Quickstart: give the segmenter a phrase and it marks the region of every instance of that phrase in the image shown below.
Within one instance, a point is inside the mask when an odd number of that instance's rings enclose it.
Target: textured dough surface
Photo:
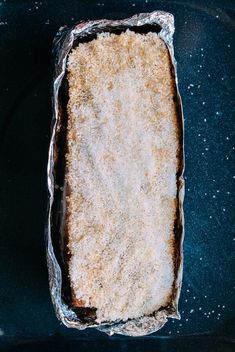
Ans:
[[[168,49],[162,40],[154,32],[143,35],[128,31],[119,35],[102,34],[90,42],[81,44],[70,52],[67,65],[69,88],[68,117],[68,132],[67,136],[68,152],[66,156],[67,208],[67,217],[68,249],[71,256],[69,263],[69,271],[71,286],[76,299],[86,307],[96,307],[97,322],[123,320],[150,314],[169,303],[171,297],[174,278],[174,223],[177,205],[176,175],[178,167],[177,154],[179,139],[178,135],[176,107],[174,101],[175,88]]]

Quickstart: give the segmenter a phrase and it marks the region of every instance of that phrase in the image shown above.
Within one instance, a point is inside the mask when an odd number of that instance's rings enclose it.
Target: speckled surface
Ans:
[[[1,259],[0,274],[0,344],[10,338],[25,339],[51,336],[55,334],[77,338],[85,341],[97,339],[106,343],[107,337],[93,330],[80,332],[62,327],[55,317],[49,295],[43,233],[47,199],[46,186],[46,168],[51,116],[50,89],[50,53],[53,36],[61,25],[83,19],[104,18],[123,18],[136,12],[148,12],[159,9],[174,13],[176,30],[174,38],[175,54],[178,64],[178,74],[185,115],[186,181],[185,216],[186,221],[184,249],[184,277],[180,302],[181,320],[168,322],[163,329],[147,338],[146,343],[171,336],[183,339],[187,335],[199,336],[203,333],[220,336],[230,343],[235,336],[234,329],[235,286],[234,279],[235,270],[234,255],[235,238],[234,227],[234,194],[235,174],[234,161],[235,145],[234,128],[235,64],[234,60],[235,6],[233,1],[109,1],[83,1],[23,1],[0,1],[0,63],[1,81],[0,102],[1,214],[0,228],[1,234],[0,255]],[[121,337],[123,352],[132,339]],[[155,347],[164,348],[156,342]]]

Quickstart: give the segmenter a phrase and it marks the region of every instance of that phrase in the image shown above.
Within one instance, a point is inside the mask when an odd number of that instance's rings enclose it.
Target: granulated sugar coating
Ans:
[[[66,179],[69,191],[67,195],[67,220],[68,246],[71,256],[69,267],[71,286],[75,297],[73,305],[97,308],[97,322],[123,320],[150,314],[167,305],[171,297],[174,278],[174,235],[173,231],[177,205],[176,192],[176,174],[178,170],[178,148],[179,150],[176,107],[174,101],[175,89],[168,49],[162,40],[154,32],[143,35],[127,31],[119,35],[102,34],[90,42],[81,44],[70,53],[67,66],[69,87],[68,120],[68,152],[66,157],[67,169]]]

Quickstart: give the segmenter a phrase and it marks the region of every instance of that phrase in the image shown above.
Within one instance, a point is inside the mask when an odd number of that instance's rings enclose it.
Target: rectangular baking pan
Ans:
[[[94,327],[111,335],[115,333],[133,336],[145,335],[158,330],[165,324],[168,318],[174,318],[179,319],[178,304],[182,280],[183,262],[182,245],[184,234],[184,222],[183,209],[184,187],[183,173],[184,169],[183,116],[181,99],[179,93],[173,47],[174,19],[171,14],[160,11],[149,13],[142,13],[123,20],[99,20],[79,23],[71,27],[64,27],[59,30],[53,42],[53,63],[54,67],[53,84],[53,115],[51,137],[48,162],[48,188],[49,194],[48,217],[46,232],[47,259],[49,274],[50,291],[57,317],[68,327],[76,328],[81,330],[90,327]],[[175,238],[174,269],[174,284],[171,305],[163,307],[149,316],[134,319],[107,324],[96,324],[95,319],[95,309],[89,308],[73,308],[71,304],[71,291],[68,276],[67,260],[64,249],[66,245],[65,241],[64,222],[66,210],[65,203],[65,189],[64,185],[66,144],[67,116],[68,87],[66,75],[66,63],[69,52],[80,43],[87,42],[95,38],[98,33],[107,32],[119,34],[127,29],[143,34],[152,31],[157,32],[159,36],[166,44],[170,54],[172,66],[172,74],[175,78],[176,104],[178,115],[178,125],[180,133],[179,139],[180,149],[180,166],[177,175],[177,193],[178,203],[177,214],[174,229]]]

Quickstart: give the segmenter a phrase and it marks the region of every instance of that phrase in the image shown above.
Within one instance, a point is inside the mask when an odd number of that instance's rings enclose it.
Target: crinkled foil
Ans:
[[[54,59],[53,94],[53,114],[51,140],[50,142],[48,166],[47,170],[48,176],[49,203],[48,208],[48,220],[46,230],[47,262],[48,266],[50,291],[57,317],[68,327],[75,328],[81,330],[90,327],[96,328],[110,335],[117,333],[132,336],[143,336],[154,332],[158,330],[166,323],[168,318],[173,318],[180,319],[180,315],[178,311],[178,304],[182,281],[183,261],[182,245],[184,234],[184,218],[183,214],[184,182],[183,178],[184,166],[183,123],[183,117],[181,100],[178,89],[178,85],[173,47],[174,17],[169,13],[158,11],[150,13],[143,13],[135,15],[130,18],[119,20],[98,20],[78,23],[72,27],[65,27],[61,28],[54,39],[53,48]],[[158,32],[159,37],[162,38],[168,47],[170,53],[175,80],[177,96],[177,104],[180,135],[181,155],[180,170],[177,175],[178,195],[179,204],[177,218],[175,225],[175,236],[176,240],[175,257],[175,276],[173,293],[170,305],[155,312],[150,316],[144,316],[137,319],[132,319],[125,322],[118,322],[107,324],[98,324],[86,322],[73,310],[69,306],[63,298],[63,287],[62,283],[63,269],[59,263],[55,248],[61,245],[61,235],[62,231],[55,231],[54,220],[55,219],[54,212],[58,212],[57,217],[63,216],[59,208],[54,205],[57,192],[63,192],[63,186],[56,184],[56,166],[58,163],[58,150],[63,148],[60,144],[58,135],[63,127],[62,117],[66,109],[60,101],[60,91],[64,77],[66,73],[66,65],[67,57],[74,44],[80,41],[93,36],[103,31],[111,31],[123,30],[134,27],[147,26],[151,26],[151,30]],[[60,200],[63,202],[63,195]]]

